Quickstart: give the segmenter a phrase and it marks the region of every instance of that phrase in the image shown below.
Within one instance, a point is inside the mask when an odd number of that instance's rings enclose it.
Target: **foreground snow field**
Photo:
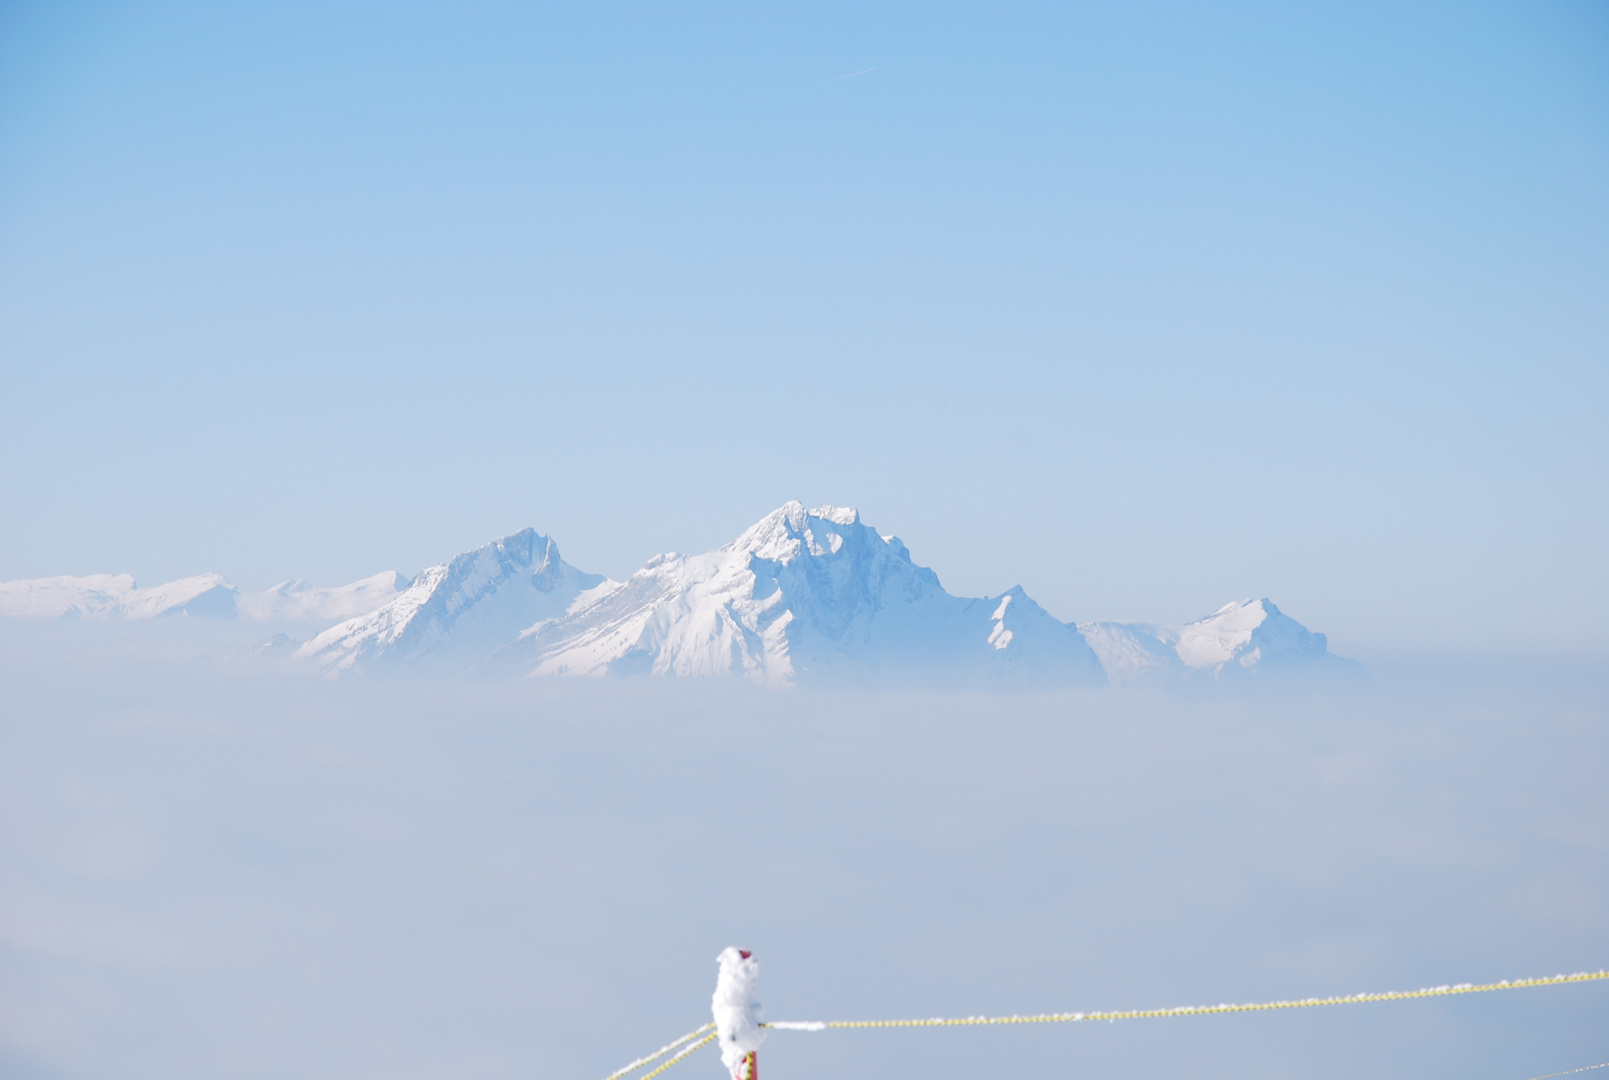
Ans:
[[[0,627],[0,1076],[21,1080],[246,1078],[599,1077],[707,1019],[715,953],[735,942],[764,956],[767,1015],[787,1019],[870,1018],[1162,1006],[1381,990],[1579,970],[1609,962],[1609,798],[1599,776],[1609,737],[1604,673],[1459,670],[1409,683],[1380,671],[1370,683],[1291,693],[1254,683],[1215,692],[1078,689],[1028,694],[810,689],[777,696],[745,682],[545,680],[487,684],[307,679],[274,674],[242,657],[201,660],[213,639],[182,620],[160,630],[105,624]],[[1586,985],[1472,998],[1070,1028],[774,1033],[762,1053],[767,1080],[866,1075],[967,1079],[1004,1074],[1231,1078],[1473,1077],[1512,1080],[1604,1060],[1609,987]],[[720,1063],[709,1051],[667,1075],[716,1080]]]

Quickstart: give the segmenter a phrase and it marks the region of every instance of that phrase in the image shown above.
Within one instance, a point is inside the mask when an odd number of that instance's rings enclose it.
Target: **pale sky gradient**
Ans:
[[[213,569],[250,588],[295,576],[330,585],[394,567],[409,572],[528,524],[553,535],[571,563],[621,577],[657,551],[712,548],[787,499],[857,505],[959,594],[997,593],[1018,582],[1058,617],[1187,619],[1237,597],[1267,595],[1346,654],[1370,661],[1409,651],[1609,653],[1609,9],[1600,4],[1214,6],[896,5],[45,5],[0,5],[0,578],[129,571],[148,583]]]

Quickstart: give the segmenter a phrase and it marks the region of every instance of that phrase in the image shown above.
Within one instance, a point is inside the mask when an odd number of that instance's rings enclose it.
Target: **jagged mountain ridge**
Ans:
[[[527,528],[421,572],[414,580],[392,571],[333,589],[315,589],[293,580],[260,593],[242,592],[214,573],[140,590],[129,574],[0,582],[0,617],[142,620],[170,614],[328,627],[300,645],[281,634],[260,650],[265,656],[289,653],[333,675],[429,666],[511,675],[737,675],[772,686],[835,679],[918,679],[925,685],[1079,685],[1233,678],[1278,671],[1355,670],[1357,665],[1329,654],[1325,635],[1312,633],[1266,599],[1232,602],[1202,620],[1180,625],[1095,621],[1064,624],[1039,607],[1019,586],[994,597],[966,598],[947,594],[932,570],[915,564],[903,541],[865,525],[856,510],[789,502],[714,552],[658,556],[622,583],[565,564],[553,539]]]
[[[661,674],[687,676],[737,674],[774,686],[832,675],[888,676],[921,673],[928,677],[1089,684],[1105,681],[1098,661],[1076,628],[1052,619],[1018,588],[999,597],[966,600],[946,593],[932,570],[914,564],[904,543],[862,523],[856,510],[825,506],[811,512],[793,501],[758,522],[731,543],[705,555],[661,555],[597,602],[532,627],[490,661],[490,670],[531,675]]]

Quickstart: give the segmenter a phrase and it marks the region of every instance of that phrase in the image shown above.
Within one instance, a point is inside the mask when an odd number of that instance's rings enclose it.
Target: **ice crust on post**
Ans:
[[[735,1080],[750,1080],[745,1074],[748,1055],[757,1050],[766,1037],[766,1031],[760,1027],[761,1007],[756,997],[760,963],[747,951],[728,946],[717,958],[719,970],[716,988],[712,1000],[712,1011],[717,1030],[722,1062]]]

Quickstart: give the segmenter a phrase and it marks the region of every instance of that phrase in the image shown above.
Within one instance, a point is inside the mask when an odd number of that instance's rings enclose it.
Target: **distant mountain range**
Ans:
[[[904,543],[865,524],[854,510],[789,502],[722,547],[702,555],[658,555],[624,583],[584,572],[562,561],[555,541],[528,528],[423,571],[414,579],[390,571],[338,588],[318,589],[294,580],[263,592],[242,591],[212,573],[142,590],[128,574],[0,582],[0,618],[136,619],[184,616],[326,626],[307,640],[278,639],[299,661],[333,675],[420,668],[485,676],[738,675],[772,687],[831,680],[912,682],[928,686],[1077,686],[1113,683],[1163,683],[1265,674],[1356,671],[1358,665],[1328,653],[1325,635],[1308,631],[1265,599],[1234,602],[1185,625],[1057,621],[1017,587],[994,597],[964,598],[948,594],[932,571],[914,563]]]
[[[241,591],[217,574],[204,574],[148,588],[138,588],[132,575],[95,575],[0,582],[0,618],[84,619],[89,620],[140,620],[177,615],[268,622],[329,622],[371,612],[393,600],[411,584],[406,576],[391,570],[338,588],[314,588],[299,580],[289,580],[261,593]]]

